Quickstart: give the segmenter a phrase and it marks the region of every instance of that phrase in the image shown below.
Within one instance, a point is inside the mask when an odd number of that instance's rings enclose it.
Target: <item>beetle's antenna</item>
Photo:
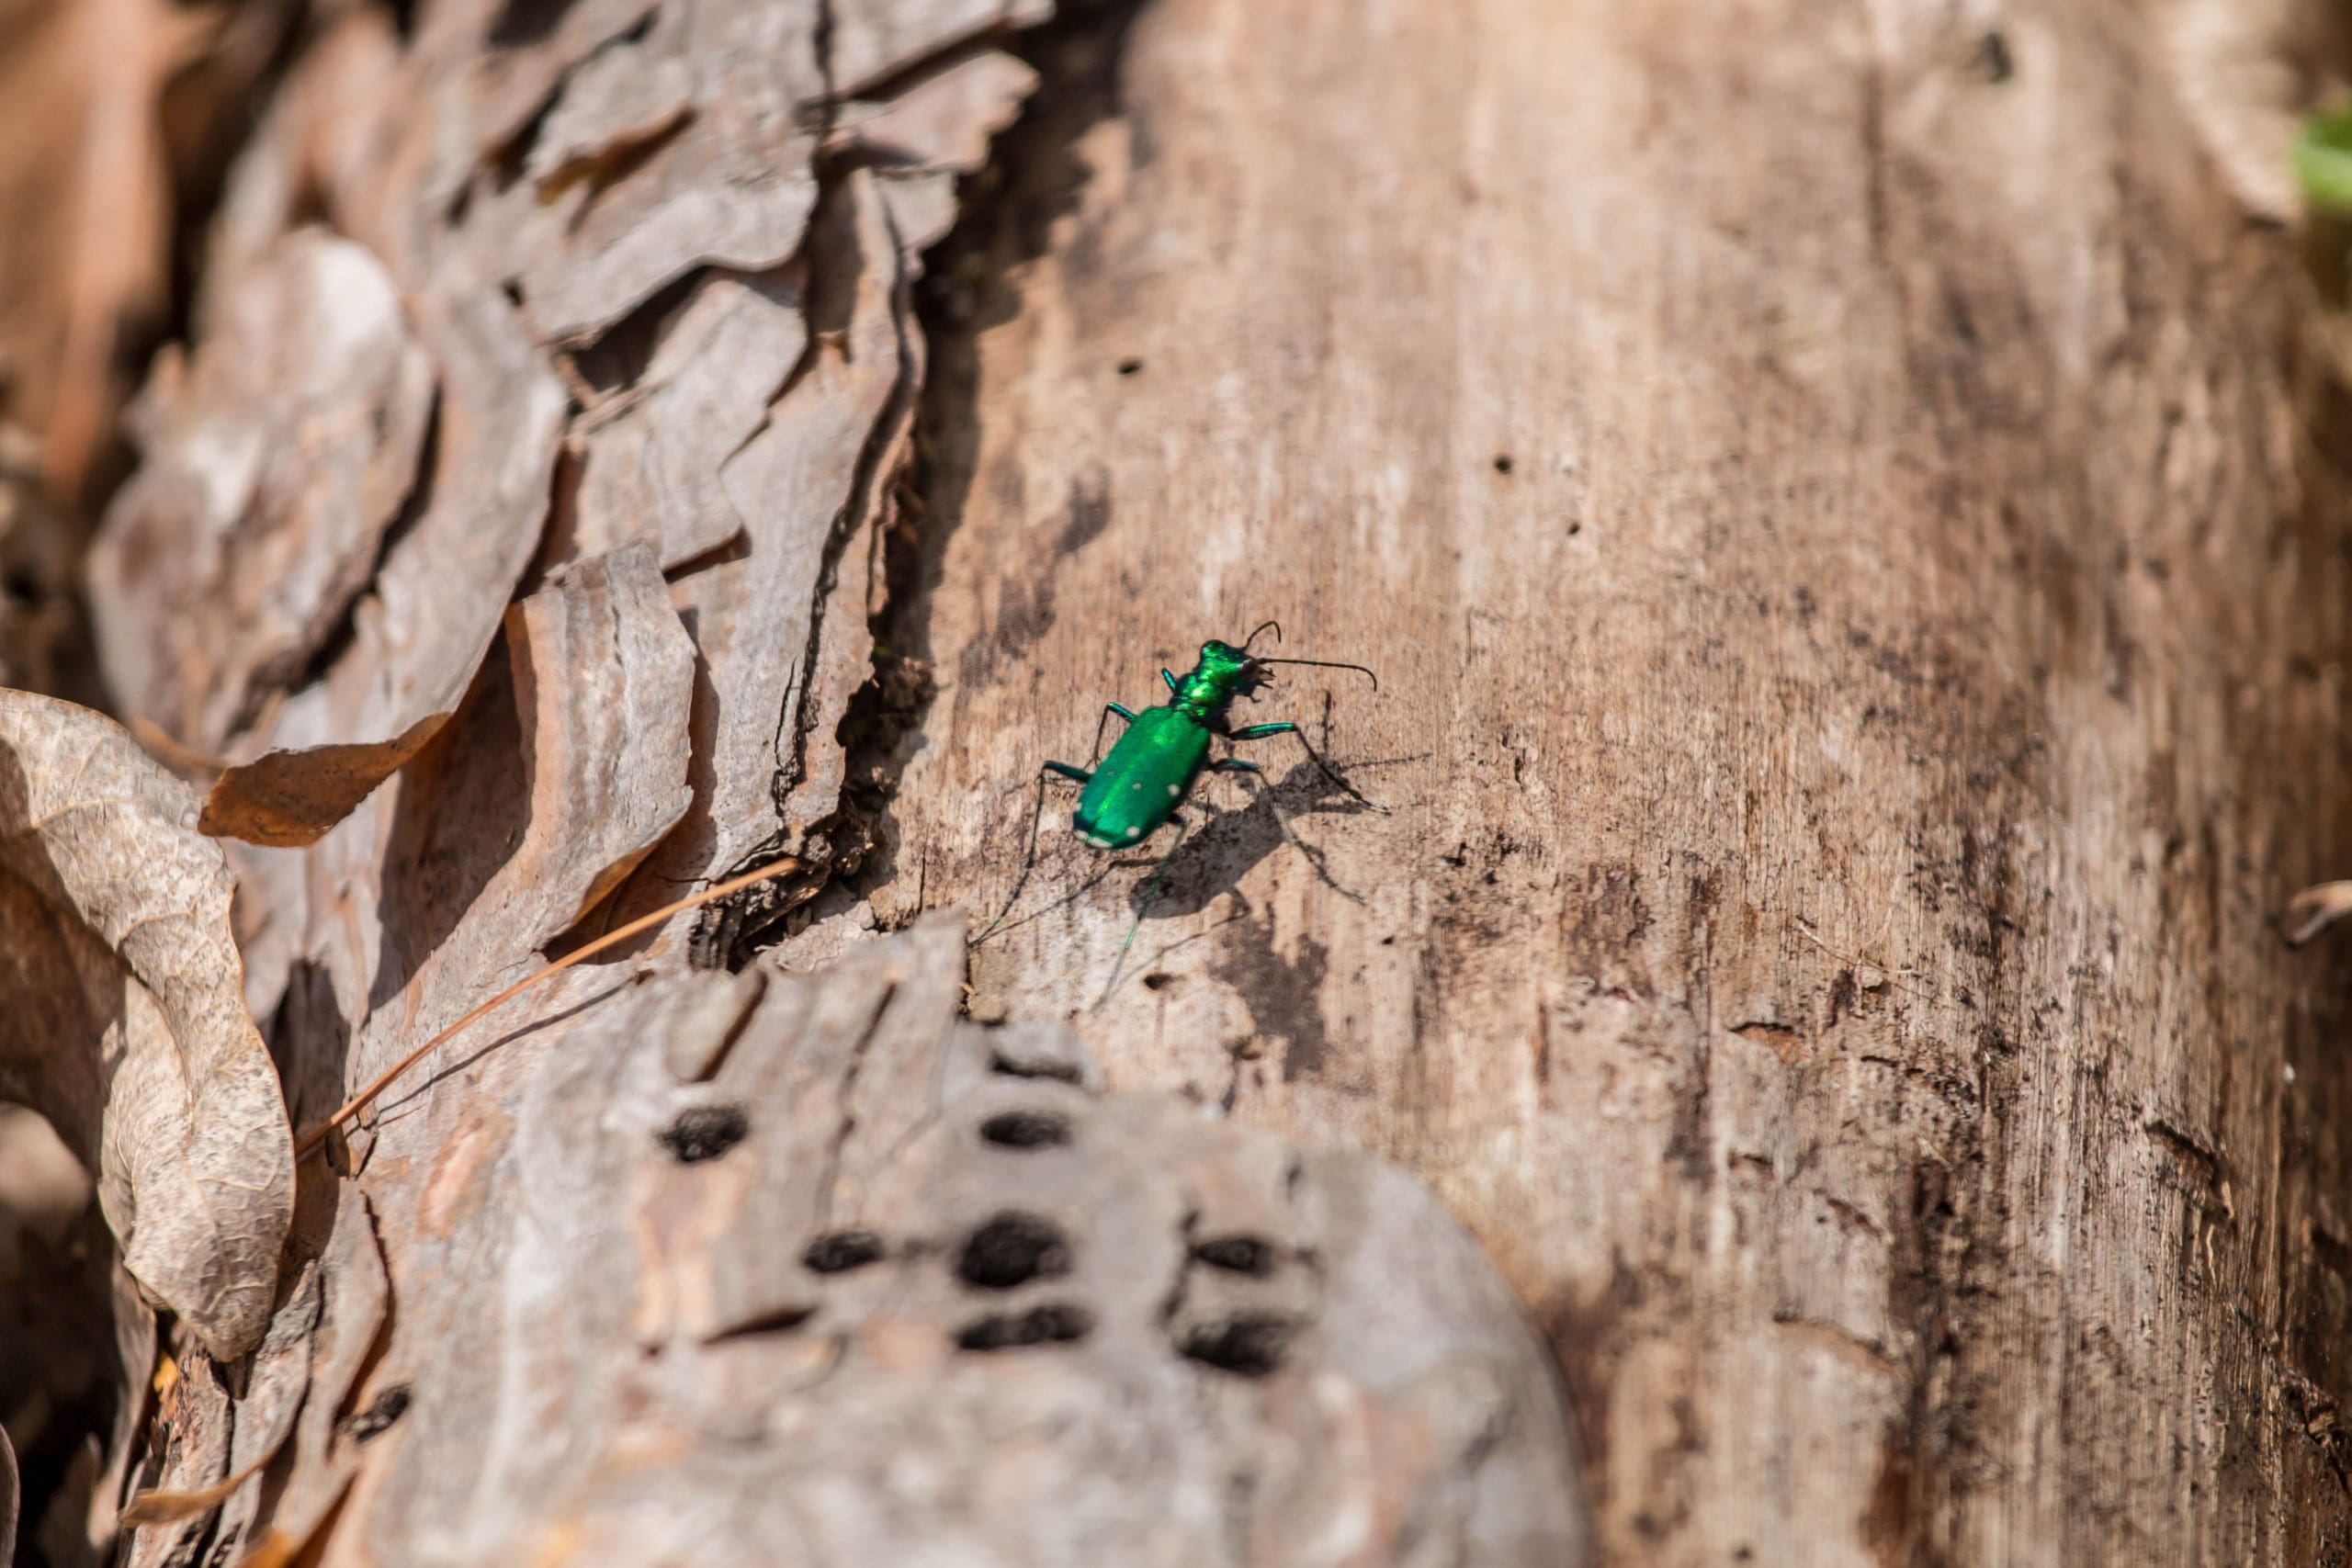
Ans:
[[[1283,634],[1278,621],[1269,619],[1251,632],[1242,646],[1242,650],[1246,654],[1258,637],[1269,628],[1272,629],[1278,645],[1282,640]]]
[[[1283,664],[1304,665],[1351,670],[1364,673],[1372,682],[1374,691],[1377,691],[1377,677],[1372,670],[1360,664],[1304,659],[1260,659],[1255,661],[1261,664]]]

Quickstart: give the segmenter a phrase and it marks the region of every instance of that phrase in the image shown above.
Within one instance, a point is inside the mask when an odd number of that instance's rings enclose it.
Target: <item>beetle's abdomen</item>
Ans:
[[[1122,849],[1139,842],[1165,823],[1185,795],[1207,758],[1208,730],[1175,708],[1162,705],[1140,713],[1099,766],[1080,798],[1074,815],[1074,829],[1083,840],[1100,849]]]

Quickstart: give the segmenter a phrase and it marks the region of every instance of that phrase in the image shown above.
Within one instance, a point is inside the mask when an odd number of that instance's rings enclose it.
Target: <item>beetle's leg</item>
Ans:
[[[1089,766],[1099,763],[1102,754],[1102,739],[1109,716],[1115,714],[1131,724],[1136,716],[1133,711],[1114,701],[1105,705],[1098,728]]]
[[[985,941],[1003,922],[1016,903],[1035,865],[1037,854],[1038,833],[1048,779],[1057,776],[1083,784],[1091,780],[1091,773],[1059,761],[1048,761],[1042,765],[1037,781],[1036,801],[1028,835],[1024,861],[1011,895],[998,915],[968,945],[976,947]]]
[[[1210,765],[1213,771],[1221,772],[1251,773],[1263,778],[1263,769],[1257,763],[1238,758],[1225,758],[1213,761]]]
[[[1170,671],[1163,668],[1160,673],[1171,694],[1182,695],[1179,679]]]
[[[1226,730],[1226,739],[1236,741],[1261,739],[1285,734],[1294,736],[1320,772],[1351,796],[1369,808],[1385,813],[1389,809],[1372,802],[1333,770],[1306,738],[1302,728],[1296,723],[1283,721],[1251,726]]]

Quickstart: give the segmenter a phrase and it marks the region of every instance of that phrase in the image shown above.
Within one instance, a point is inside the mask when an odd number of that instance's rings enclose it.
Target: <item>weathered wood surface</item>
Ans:
[[[967,970],[956,917],[885,935],[851,883],[876,826],[879,737],[919,704],[922,672],[875,644],[888,519],[921,503],[899,486],[927,351],[912,287],[969,171],[1036,81],[1002,46],[1046,8],[1012,0],[707,0],[673,5],[444,0],[393,19],[366,6],[322,11],[232,174],[207,253],[196,335],[143,398],[144,463],[108,514],[89,578],[99,643],[126,715],[176,764],[212,778],[204,823],[232,837],[244,1002],[266,1027],[295,1125],[315,1125],[340,1100],[561,945],[750,863],[795,856],[808,871],[765,901],[579,968],[439,1052],[300,1174],[276,1300],[249,1357],[224,1364],[182,1335],[147,1398],[153,1325],[125,1311],[132,1563],[792,1562],[1545,1564],[1587,1561],[1591,1532],[1558,1380],[1520,1303],[1423,1186],[1374,1158],[1294,1145],[1166,1093],[1104,1094],[1081,1044],[1055,1024],[985,1028],[959,1019]],[[120,1472],[88,1478],[82,1534],[104,1546],[127,1488]]]
[[[975,970],[976,1013],[1074,1019],[1119,1087],[1180,1089],[1259,1126],[1385,1151],[1431,1179],[1540,1313],[1572,1387],[1606,1560],[1626,1563],[2330,1562],[2352,1531],[2336,1420],[2352,1300],[2341,968],[2287,950],[2271,918],[2298,886],[2345,869],[2346,489],[2297,381],[2290,246],[2243,220],[2181,107],[2154,7],[1620,4],[1523,0],[1346,7],[1168,0],[1143,8],[1105,93],[1055,89],[1011,147],[996,250],[968,265],[966,342],[934,346],[922,600],[888,635],[937,667],[942,688],[910,750],[884,921],[949,901],[990,913],[1011,886],[1038,761],[1081,761],[1103,700],[1156,701],[1158,668],[1280,615],[1290,650],[1376,664],[1381,693],[1297,670],[1249,718],[1298,717],[1392,817],[1356,811],[1277,740],[1250,748],[1276,780],[1263,798],[1219,781],[1105,999],[1146,858],[1113,871],[1062,835]]]

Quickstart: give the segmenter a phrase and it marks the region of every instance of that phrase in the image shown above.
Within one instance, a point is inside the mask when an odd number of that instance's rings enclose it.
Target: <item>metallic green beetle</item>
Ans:
[[[1117,703],[1106,704],[1098,728],[1090,769],[1053,761],[1043,763],[1023,865],[1002,911],[973,942],[985,941],[1010,914],[1034,869],[1046,782],[1057,777],[1084,784],[1072,818],[1080,841],[1097,849],[1118,850],[1136,846],[1173,818],[1184,826],[1178,813],[1204,770],[1263,774],[1258,764],[1237,758],[1209,759],[1211,737],[1241,741],[1293,735],[1323,774],[1353,798],[1374,810],[1385,810],[1370,802],[1330,768],[1295,723],[1285,721],[1233,728],[1226,713],[1235,697],[1250,697],[1272,680],[1268,666],[1288,664],[1351,670],[1366,674],[1377,691],[1376,674],[1362,665],[1314,660],[1256,658],[1248,650],[1258,637],[1271,628],[1279,642],[1281,626],[1268,620],[1238,647],[1214,638],[1202,645],[1197,664],[1182,679],[1162,669],[1172,700],[1138,714]],[[1114,714],[1129,726],[1106,758],[1101,756],[1103,731]]]

